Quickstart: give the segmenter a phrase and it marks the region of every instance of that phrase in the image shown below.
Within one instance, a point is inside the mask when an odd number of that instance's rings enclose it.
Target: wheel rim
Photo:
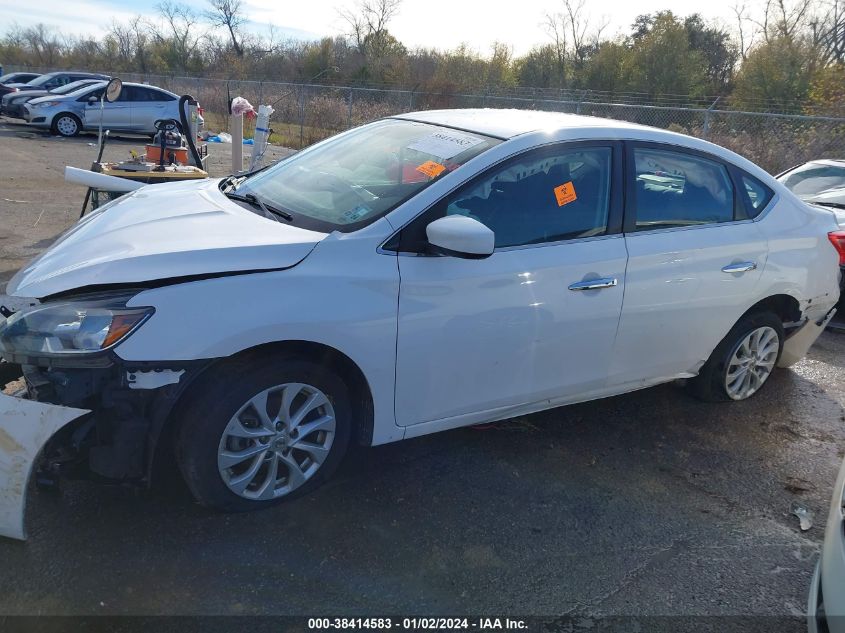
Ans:
[[[59,118],[56,124],[57,129],[61,134],[70,136],[76,133],[78,128],[76,121],[70,117],[65,116]]]
[[[734,400],[741,400],[747,398],[759,390],[768,378],[775,364],[779,348],[779,335],[774,329],[768,326],[764,326],[752,330],[736,347],[731,355],[725,378],[725,386],[727,394]]]
[[[225,484],[231,491],[241,497],[256,500],[269,500],[287,495],[301,486],[315,475],[327,458],[334,440],[336,425],[334,409],[327,396],[314,386],[298,383],[288,383],[264,390],[246,402],[230,420],[222,435],[218,450],[218,469]]]

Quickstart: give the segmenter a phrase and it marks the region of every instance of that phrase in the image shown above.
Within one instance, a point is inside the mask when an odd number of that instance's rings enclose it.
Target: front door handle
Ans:
[[[573,283],[568,286],[569,290],[576,291],[593,290],[614,287],[618,285],[618,280],[615,278],[598,278],[600,279],[587,280]]]
[[[722,268],[722,272],[730,274],[748,272],[756,269],[757,267],[756,262],[741,262],[727,265]]]

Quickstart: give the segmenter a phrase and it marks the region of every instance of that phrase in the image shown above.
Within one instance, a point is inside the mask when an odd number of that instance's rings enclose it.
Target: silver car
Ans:
[[[158,87],[134,83],[125,83],[117,101],[101,103],[100,99],[107,82],[100,82],[62,96],[45,96],[25,103],[24,119],[32,126],[49,129],[56,134],[69,137],[78,135],[82,130],[97,130],[101,123],[104,129],[150,135],[155,133],[154,122],[159,119],[179,119],[179,96]],[[198,127],[202,127],[202,118]]]
[[[825,530],[825,537],[820,560],[817,566],[812,580],[808,604],[808,626],[810,633],[845,633],[845,463],[844,462],[835,485],[827,524]]]
[[[3,95],[0,99],[0,113],[9,117],[16,118],[23,118],[25,110],[24,104],[37,98],[54,95],[57,96],[69,94],[87,86],[100,83],[100,80],[90,79],[84,79],[49,90],[33,90],[13,92]]]

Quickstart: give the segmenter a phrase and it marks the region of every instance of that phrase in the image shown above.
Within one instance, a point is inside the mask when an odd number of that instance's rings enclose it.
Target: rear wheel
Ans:
[[[183,404],[182,410],[186,412],[177,439],[177,456],[180,468],[190,489],[199,502],[206,506],[225,511],[247,511],[269,506],[311,491],[331,475],[339,464],[348,446],[351,432],[351,411],[348,391],[342,379],[330,370],[307,360],[289,358],[278,360],[269,360],[218,372]]]
[[[711,401],[744,400],[758,392],[766,382],[774,369],[783,348],[784,332],[781,320],[772,312],[760,312],[743,317],[716,348],[697,376],[688,382],[688,386],[694,395],[704,400]]]
[[[80,132],[82,127],[80,119],[75,115],[71,113],[61,113],[54,118],[52,125],[53,132],[65,137],[72,137],[77,136]]]

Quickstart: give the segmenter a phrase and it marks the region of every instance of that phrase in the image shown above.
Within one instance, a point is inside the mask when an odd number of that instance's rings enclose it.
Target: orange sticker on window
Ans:
[[[558,206],[563,206],[576,200],[577,198],[573,183],[569,181],[555,188],[554,191]]]
[[[432,178],[436,177],[443,172],[447,168],[443,165],[430,160],[429,160],[416,168],[416,170]]]

